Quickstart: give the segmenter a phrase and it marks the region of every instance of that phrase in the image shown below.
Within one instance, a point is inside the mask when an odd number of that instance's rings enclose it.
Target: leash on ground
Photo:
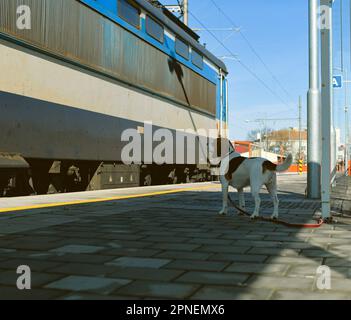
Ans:
[[[259,218],[255,218],[255,219],[267,222],[283,225],[287,227],[300,228],[319,228],[324,224],[324,220],[322,218],[318,219],[316,224],[308,224],[290,223],[282,220],[276,219],[267,218],[261,217],[257,217]],[[235,204],[235,202],[231,199],[229,195],[228,194],[228,198],[229,202],[233,205],[233,207],[246,216],[250,217],[251,215],[246,211],[241,208]]]

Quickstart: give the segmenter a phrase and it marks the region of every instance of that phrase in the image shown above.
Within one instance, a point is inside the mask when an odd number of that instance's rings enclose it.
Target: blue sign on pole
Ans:
[[[336,76],[333,76],[333,88],[342,88],[343,84],[343,77],[340,75]]]

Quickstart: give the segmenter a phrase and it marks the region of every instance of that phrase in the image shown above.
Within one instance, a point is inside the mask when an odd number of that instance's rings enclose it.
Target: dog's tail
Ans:
[[[284,163],[283,164],[277,165],[269,161],[268,160],[263,163],[263,172],[267,171],[268,170],[270,171],[281,172],[285,171],[289,169],[292,163],[293,159],[292,154],[289,154]]]
[[[278,172],[282,172],[288,170],[292,164],[293,160],[293,158],[292,154],[289,154],[286,159],[284,163],[280,165],[278,165],[276,171]]]

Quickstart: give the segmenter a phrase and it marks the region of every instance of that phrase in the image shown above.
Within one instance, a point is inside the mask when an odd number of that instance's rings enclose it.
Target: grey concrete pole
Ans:
[[[308,131],[308,188],[307,192],[310,199],[320,199],[321,195],[320,181],[321,159],[321,135],[320,102],[319,77],[319,59],[318,26],[318,0],[309,0],[309,80],[308,103],[308,125],[307,123]]]
[[[345,88],[345,149],[344,153],[345,169],[345,175],[348,176],[348,173],[347,166],[349,158],[348,151],[348,134],[349,136],[348,129],[348,108],[348,87],[349,83],[347,69],[345,69],[345,84],[344,82]]]
[[[346,141],[345,145],[346,149],[346,169],[346,176],[349,176],[349,170],[348,172],[349,167],[350,153],[349,155],[350,145],[350,141],[349,124],[349,108],[350,107],[346,106],[345,115],[346,129]]]
[[[347,177],[348,175],[348,168],[349,168],[348,164],[350,159],[349,150],[350,133],[349,132],[349,119],[348,90],[349,81],[350,80],[346,79],[345,96],[345,144],[345,173]],[[351,31],[351,4],[350,6],[350,33]],[[350,38],[350,45],[351,43],[351,36]]]
[[[330,200],[331,178],[331,160],[332,156],[331,151],[331,127],[333,96],[333,92],[332,77],[333,73],[332,60],[332,7],[333,0],[321,0],[321,59],[322,91],[321,95],[322,121],[322,155],[321,178],[321,185],[322,215],[323,219],[330,219]]]
[[[301,95],[299,98],[299,160],[301,160],[301,156],[302,140],[302,131],[301,133],[302,127],[302,106]]]
[[[184,24],[188,26],[189,22],[188,18],[189,16],[188,4],[188,0],[184,0],[183,4],[184,18]]]
[[[331,125],[330,129],[331,139],[331,181],[334,186],[334,181],[336,184],[336,160],[337,156],[336,137],[335,120],[334,105],[334,95],[331,96],[333,96],[332,101],[333,101],[331,105]],[[333,92],[334,92],[333,86],[332,88]]]
[[[220,103],[220,136],[223,137],[223,79],[222,70],[220,70]]]
[[[226,110],[226,128],[228,136],[225,138],[229,138],[229,89],[228,80],[226,80]]]

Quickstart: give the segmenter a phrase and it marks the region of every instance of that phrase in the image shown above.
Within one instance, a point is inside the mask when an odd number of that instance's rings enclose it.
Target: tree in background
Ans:
[[[301,131],[301,133],[297,130],[293,128],[288,128],[274,131],[270,134],[269,139],[271,142],[270,147],[276,149],[278,148],[278,146],[284,150],[284,153],[292,153],[296,163],[301,159],[306,161],[306,155],[303,149],[303,144],[307,145],[306,144],[307,138],[307,131]],[[301,155],[300,153],[299,146],[301,146]],[[300,140],[301,137],[301,142]]]
[[[248,141],[256,142],[260,141],[260,135],[261,137],[261,142],[266,141],[267,136],[269,137],[274,130],[273,129],[268,127],[263,127],[265,128],[259,129],[259,128],[251,130],[248,134],[247,137]]]
[[[277,154],[285,155],[292,152],[295,162],[298,162],[300,159],[305,160],[307,159],[304,149],[303,145],[307,146],[306,145],[307,137],[307,131],[305,130],[300,133],[298,129],[292,128],[286,128],[278,130],[274,130],[270,128],[266,127],[261,129],[259,128],[250,131],[247,136],[249,141],[258,142],[260,141],[260,134],[262,134],[261,139],[263,149],[269,152]],[[301,144],[301,156],[299,147]],[[301,136],[301,142],[299,141]]]

